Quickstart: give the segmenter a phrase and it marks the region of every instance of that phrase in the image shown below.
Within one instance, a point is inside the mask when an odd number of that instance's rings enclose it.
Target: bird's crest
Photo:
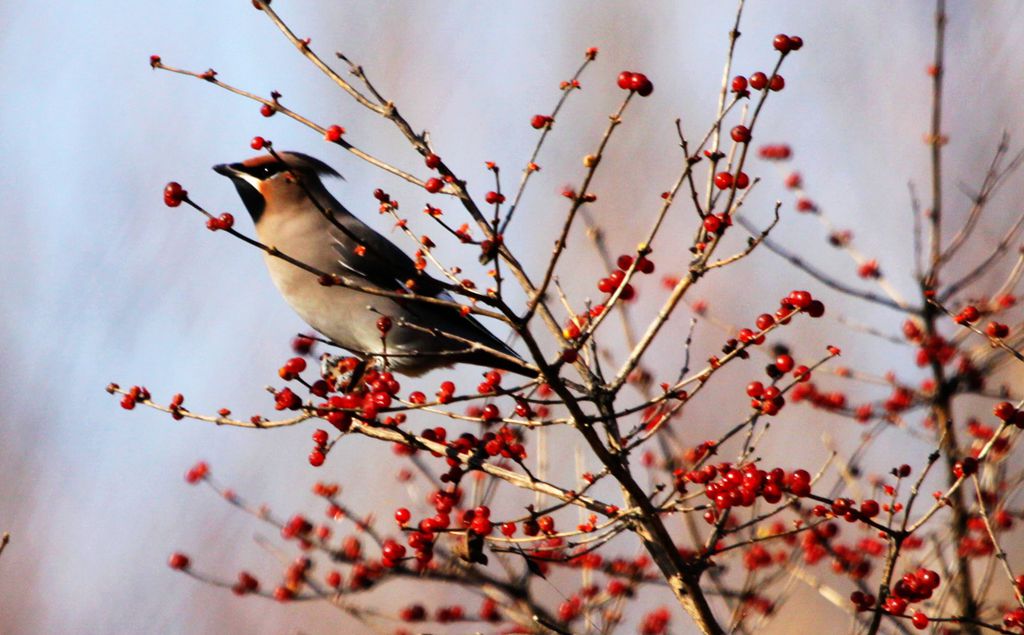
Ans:
[[[320,176],[331,176],[339,178],[343,178],[338,172],[324,162],[303,153],[289,152],[277,152],[281,162],[274,155],[262,155],[242,162],[243,169],[249,169],[281,165],[286,169],[310,173]]]

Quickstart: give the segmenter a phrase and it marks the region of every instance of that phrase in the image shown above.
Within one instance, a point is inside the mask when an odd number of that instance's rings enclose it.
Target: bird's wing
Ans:
[[[343,270],[363,278],[381,289],[396,291],[401,290],[412,291],[419,295],[455,301],[440,281],[417,269],[412,259],[389,240],[346,211],[336,216],[339,225],[331,228],[332,245],[338,257],[338,264]],[[520,356],[470,315],[462,316],[453,308],[443,307],[420,302],[411,302],[404,308],[417,317],[420,325],[445,330],[445,325],[450,325],[451,334],[471,340],[507,355]],[[415,280],[415,289],[409,289],[408,280]]]
[[[331,228],[332,245],[338,257],[338,263],[342,269],[365,279],[384,290],[410,290],[408,280],[415,280],[415,293],[436,298],[443,290],[443,284],[417,269],[412,259],[386,238],[350,214],[340,214],[336,216],[339,225]]]

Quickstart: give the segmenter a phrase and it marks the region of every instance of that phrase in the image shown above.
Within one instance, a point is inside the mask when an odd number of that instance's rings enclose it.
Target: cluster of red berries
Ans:
[[[132,386],[122,398],[120,402],[121,407],[127,410],[131,410],[135,408],[136,404],[142,402],[150,400],[151,395],[146,387]],[[119,388],[118,384],[108,384],[107,391],[114,394]]]
[[[968,477],[978,472],[979,462],[977,458],[971,456],[967,456],[955,461],[952,470],[954,476],[959,479]]]
[[[715,174],[714,181],[715,186],[721,190],[729,189],[734,187],[741,190],[747,188],[750,183],[750,177],[744,172],[740,171],[735,176],[731,173],[726,171],[722,171]]]
[[[902,615],[910,604],[923,601],[929,599],[942,582],[939,574],[933,570],[921,568],[914,572],[909,572],[893,585],[891,593],[883,604],[883,610],[893,615]],[[928,626],[928,617],[919,611],[912,617],[915,628],[922,629]]]
[[[1009,334],[1010,330],[1007,324],[991,321],[987,325],[985,331],[988,336],[995,339],[1005,339]]]
[[[1006,612],[1003,617],[1003,625],[1007,628],[1013,628],[1020,629],[1024,633],[1024,608],[1015,608],[1014,610]]]
[[[216,217],[211,216],[207,219],[206,226],[210,231],[229,230],[233,227],[234,221],[233,215],[229,213],[223,213]]]
[[[315,467],[319,467],[324,463],[328,447],[327,448],[329,437],[328,432],[322,429],[318,429],[313,432],[312,436],[315,446],[309,455],[308,459],[310,464]]]
[[[758,71],[749,76],[749,78],[742,76],[735,76],[731,82],[731,90],[739,97],[749,96],[749,92],[748,88],[759,91],[767,89],[775,92],[780,91],[785,87],[785,80],[780,74],[773,74],[770,78],[763,72]]]
[[[623,71],[618,75],[617,82],[618,87],[624,90],[633,91],[642,97],[648,96],[654,91],[653,83],[642,73],[627,71]]]
[[[621,287],[619,298],[628,301],[635,298],[635,290],[631,284],[627,283],[623,284],[628,270],[634,265],[634,257],[625,254],[618,257],[616,263],[617,269],[608,276],[599,280],[597,285],[599,292],[611,294]],[[655,266],[653,262],[645,257],[640,257],[635,264],[635,271],[645,274],[650,274],[654,272]]]
[[[274,393],[275,409],[279,411],[284,410],[297,410],[302,407],[302,399],[289,388],[286,387]]]
[[[351,424],[353,413],[357,413],[366,420],[374,420],[382,410],[389,409],[401,387],[391,372],[380,372],[370,368],[366,373],[360,386],[351,392],[332,396],[324,403],[317,407],[317,414],[326,420],[342,432],[347,431]],[[393,425],[404,423],[404,416],[400,414],[384,422]]]
[[[1017,427],[1024,429],[1024,411],[1019,410],[1010,403],[1005,401],[996,404],[993,408],[994,415],[999,419],[1007,423],[1011,423]]]
[[[441,623],[451,623],[468,619],[464,610],[459,604],[447,607],[440,607],[435,611],[434,621]],[[406,622],[422,622],[428,618],[428,612],[422,604],[414,604],[403,608],[399,613],[399,618]],[[480,618],[484,621],[496,621],[498,617],[495,601],[486,598],[483,605],[490,607],[486,614],[482,605]]]
[[[676,472],[677,488],[682,486],[682,480],[705,486],[705,494],[714,504],[717,510],[725,510],[735,507],[750,507],[759,497],[772,504],[779,502],[785,490],[797,496],[807,496],[810,492],[810,473],[801,469],[788,473],[780,467],[767,471],[759,468],[752,463],[737,467],[729,463],[722,463],[717,465],[710,464],[683,474],[680,469]]]
[[[974,305],[966,305],[961,310],[954,318],[957,324],[972,324],[982,317],[980,312]]]
[[[668,631],[668,627],[671,618],[671,614],[668,608],[661,607],[646,614],[639,626],[639,631],[641,635],[663,635]]]
[[[563,336],[568,340],[574,340],[580,337],[582,333],[581,329],[587,326],[591,319],[595,319],[605,312],[606,307],[603,303],[594,306],[586,313],[577,314],[574,318],[567,320],[562,332]]]
[[[746,390],[747,394],[751,399],[751,407],[765,415],[774,416],[785,406],[785,399],[780,389],[774,385],[770,385],[766,387],[759,381],[753,381],[748,384]]]
[[[778,34],[773,39],[773,48],[778,51],[784,54],[802,49],[803,41],[801,37],[797,36],[790,36],[783,34]]]
[[[841,392],[821,392],[813,382],[801,383],[794,387],[790,394],[793,403],[804,402],[809,402],[812,406],[823,410],[832,411],[842,410],[846,405],[846,395]],[[872,412],[871,404],[867,404],[866,410],[856,413],[857,418],[866,421],[870,419]],[[806,376],[810,376],[809,372]]]
[[[822,505],[816,505],[812,510],[812,514],[820,518],[834,517],[843,519],[850,523],[872,519],[878,515],[882,509],[878,502],[872,499],[863,500],[858,508],[854,500],[847,498],[836,498],[829,507]]]
[[[495,528],[490,519],[491,509],[485,505],[481,505],[473,509],[468,509],[463,511],[460,516],[460,524],[469,531],[480,536],[489,536]]]
[[[826,306],[820,301],[815,299],[808,291],[795,290],[779,301],[780,306],[774,315],[766,313],[759,315],[755,321],[756,330],[744,327],[737,332],[737,337],[740,343],[759,345],[764,343],[765,339],[763,332],[776,324],[787,325],[796,311],[802,311],[812,318],[818,318],[824,315]],[[806,374],[806,367],[797,367],[801,372],[795,373],[799,378]],[[781,374],[790,371],[782,369]],[[782,366],[790,366],[784,361]],[[776,374],[773,379],[782,375]]]
[[[185,477],[186,482],[190,484],[195,484],[206,478],[209,475],[210,469],[208,465],[205,461],[200,461],[195,464],[186,472]]]
[[[169,207],[178,207],[183,201],[187,199],[188,194],[178,182],[169,182],[165,187],[163,193],[164,203]]]
[[[300,373],[306,369],[307,365],[306,360],[300,357],[290,358],[279,370],[278,373],[281,378],[286,381],[290,381],[298,377]]]
[[[247,594],[258,593],[260,586],[258,580],[250,573],[246,571],[241,571],[238,575],[237,581],[232,587],[232,592],[236,595],[242,596]]]
[[[924,367],[934,360],[945,366],[956,354],[956,348],[939,335],[934,335],[927,338],[916,321],[908,319],[903,323],[902,328],[903,335],[907,340],[919,345],[916,357],[917,366]]]
[[[723,212],[718,214],[709,214],[704,217],[703,224],[704,231],[706,232],[705,241],[710,241],[716,235],[721,236],[725,231],[729,227],[733,224],[732,216]],[[720,173],[724,175],[729,173]]]

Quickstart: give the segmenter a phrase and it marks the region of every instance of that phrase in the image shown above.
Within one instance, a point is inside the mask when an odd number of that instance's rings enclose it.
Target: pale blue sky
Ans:
[[[285,148],[311,152],[335,165],[349,179],[334,188],[353,210],[378,223],[370,193],[377,186],[391,190],[413,211],[424,203],[423,194],[379,173],[280,116],[264,120],[255,105],[197,81],[149,70],[148,56],[158,52],[168,64],[219,71],[223,80],[262,93],[280,89],[286,103],[319,122],[344,124],[352,143],[423,175],[421,163],[389,125],[363,112],[306,63],[247,1],[134,3],[100,1],[0,3],[0,123],[0,212],[6,231],[0,233],[0,530],[11,530],[14,542],[0,560],[0,631],[7,633],[331,632],[325,607],[284,607],[203,587],[165,568],[166,555],[178,547],[227,576],[246,566],[271,578],[275,565],[251,540],[257,526],[204,491],[189,490],[180,476],[196,458],[206,458],[224,480],[287,513],[299,506],[319,515],[307,490],[316,477],[341,479],[365,511],[374,507],[362,484],[392,473],[387,451],[356,440],[318,473],[305,464],[311,428],[255,433],[182,422],[147,412],[126,413],[102,391],[106,382],[144,383],[162,400],[179,390],[197,410],[270,411],[264,385],[273,382],[291,335],[304,326],[277,296],[255,251],[204,229],[194,213],[162,206],[161,188],[176,179],[210,209],[234,211],[245,231],[250,228],[232,187],[209,166],[248,157],[248,139],[260,133]],[[560,123],[511,240],[539,263],[564,207],[558,188],[579,178],[579,158],[590,150],[620,96],[613,80],[622,68],[647,72],[656,85],[654,96],[633,106],[595,185],[614,248],[628,250],[640,237],[636,217],[647,218],[678,166],[673,118],[680,116],[690,132],[704,129],[711,114],[733,7],[720,2],[323,3],[278,1],[274,6],[326,56],[339,49],[361,63],[416,127],[429,128],[437,146],[479,194],[490,187],[484,160],[504,165],[509,184],[532,147],[531,115],[548,111],[587,46],[602,50]],[[802,35],[808,45],[786,64],[787,89],[767,109],[761,141],[789,141],[816,199],[859,237],[882,230],[859,246],[877,256],[903,290],[910,289],[906,180],[925,183],[926,67],[932,50],[930,2],[815,3],[754,1],[749,4],[735,68],[747,73],[769,66],[771,36],[778,31]],[[966,207],[954,184],[976,182],[1003,128],[1024,142],[1024,21],[1015,3],[952,3],[949,45],[949,205],[954,216]],[[806,281],[767,254],[699,290],[737,322],[770,307],[775,297]],[[790,213],[777,238],[823,259],[825,269],[850,273],[843,258],[822,248],[818,225]],[[766,183],[750,200],[751,216],[764,219],[775,196],[789,201],[770,164],[757,166]],[[589,254],[561,273],[578,298],[590,293],[600,273]],[[1019,180],[1009,187],[977,239],[991,244],[1024,189]],[[884,370],[895,361],[854,347],[846,361]],[[671,270],[673,247],[667,240],[655,254],[661,271]],[[891,314],[857,316],[895,330]]]

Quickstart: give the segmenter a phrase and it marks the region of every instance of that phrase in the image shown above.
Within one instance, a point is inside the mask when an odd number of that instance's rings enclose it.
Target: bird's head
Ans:
[[[237,163],[215,165],[213,170],[231,179],[254,222],[258,222],[264,213],[278,205],[289,205],[307,200],[310,194],[318,193],[323,187],[320,179],[321,175],[340,177],[339,173],[322,161],[298,152],[279,152],[274,155],[262,155]]]

